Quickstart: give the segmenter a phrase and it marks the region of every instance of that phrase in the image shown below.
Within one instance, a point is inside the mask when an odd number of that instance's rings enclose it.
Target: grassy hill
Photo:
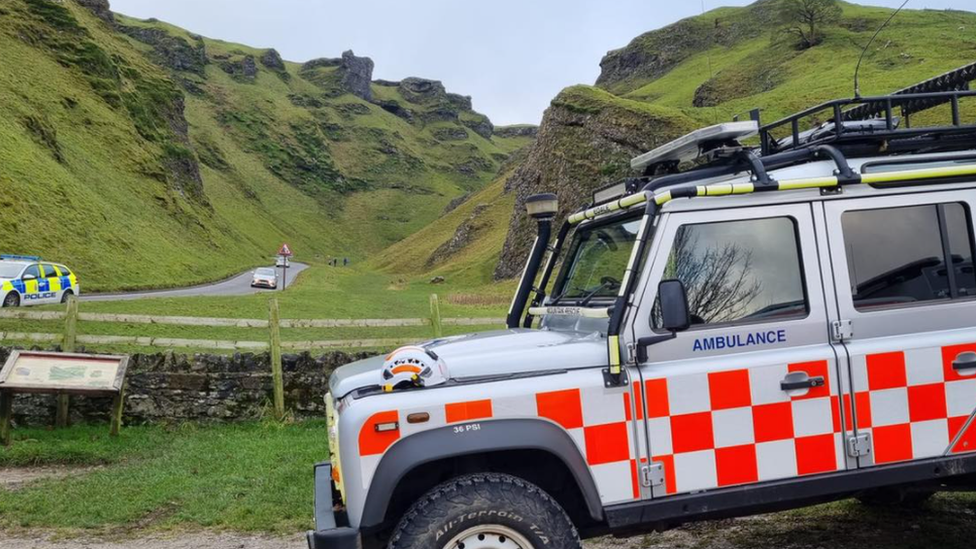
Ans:
[[[218,279],[264,261],[285,240],[304,258],[313,261],[336,255],[362,258],[376,253],[436,219],[451,200],[483,188],[510,153],[531,141],[531,137],[494,135],[490,120],[471,109],[470,99],[446,92],[438,82],[411,78],[401,83],[371,81],[372,61],[352,55],[302,64],[283,61],[277,53],[204,38],[158,21],[141,21],[110,13],[100,0],[11,0],[0,4],[0,141],[0,251],[31,253],[72,265],[88,290],[163,286]]]
[[[793,39],[780,33],[779,0],[761,0],[745,7],[717,9],[638,36],[623,48],[611,52],[601,61],[602,73],[595,86],[580,85],[566,89],[554,99],[539,130],[538,139],[519,168],[504,183],[506,203],[515,206],[507,225],[495,222],[480,236],[478,256],[501,257],[493,273],[495,279],[507,279],[518,275],[526,257],[534,229],[524,218],[524,198],[539,192],[556,192],[560,195],[562,215],[585,205],[594,189],[630,174],[629,159],[700,126],[715,124],[759,107],[767,123],[829,99],[853,95],[853,71],[863,48],[892,10],[840,2],[842,17],[823,28],[823,43],[808,49],[797,48]],[[909,10],[902,12],[869,48],[861,72],[861,90],[864,95],[885,94],[972,62],[976,57],[976,13],[957,11]],[[428,255],[450,238],[464,217],[445,217],[424,230]],[[976,101],[962,108],[969,120],[976,116]]]

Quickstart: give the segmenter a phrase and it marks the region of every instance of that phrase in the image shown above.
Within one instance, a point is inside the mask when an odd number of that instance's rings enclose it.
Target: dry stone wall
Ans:
[[[260,416],[271,406],[272,390],[270,359],[268,353],[224,355],[162,353],[133,355],[128,369],[125,396],[124,422],[129,424],[162,421],[234,421],[252,419]],[[283,355],[283,363],[286,406],[298,417],[323,417],[325,409],[323,397],[327,391],[329,377],[336,368],[368,355],[334,352],[315,357],[308,353]],[[14,420],[17,425],[54,425],[55,397],[50,395],[23,395],[16,395],[14,403]],[[108,420],[112,399],[71,396],[71,422],[100,422]],[[0,365],[6,361],[12,349],[0,348]]]

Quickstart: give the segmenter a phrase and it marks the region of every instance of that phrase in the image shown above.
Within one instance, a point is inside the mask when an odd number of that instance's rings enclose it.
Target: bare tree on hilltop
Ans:
[[[780,31],[798,39],[797,46],[801,49],[807,49],[820,44],[823,40],[822,27],[838,21],[842,14],[842,9],[837,0],[784,0],[779,9],[780,20],[785,25]]]

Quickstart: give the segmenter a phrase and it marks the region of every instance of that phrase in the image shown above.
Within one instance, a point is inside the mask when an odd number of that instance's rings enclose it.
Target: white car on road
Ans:
[[[80,288],[76,275],[67,266],[41,261],[40,257],[28,256],[0,255],[0,307],[17,307],[23,305],[39,305],[65,302],[72,295],[80,295]]]
[[[262,287],[272,289],[276,289],[278,285],[278,276],[276,270],[272,268],[260,268],[253,272],[251,287]]]

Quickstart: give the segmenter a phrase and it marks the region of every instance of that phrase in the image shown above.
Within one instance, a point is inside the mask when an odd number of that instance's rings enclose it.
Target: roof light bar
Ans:
[[[41,261],[41,258],[37,256],[17,255],[11,254],[0,254],[0,260],[26,261]]]
[[[757,135],[759,131],[759,122],[748,121],[724,123],[704,128],[688,134],[678,139],[635,158],[631,162],[631,167],[636,170],[643,170],[649,166],[666,162],[675,162],[680,163],[694,160],[700,156],[704,145],[743,139]]]

